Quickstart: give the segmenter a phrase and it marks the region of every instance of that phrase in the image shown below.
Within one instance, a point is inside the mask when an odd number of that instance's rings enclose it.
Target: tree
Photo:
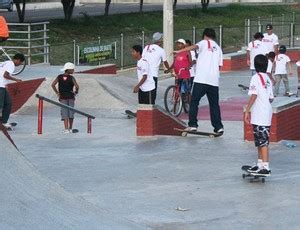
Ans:
[[[71,20],[73,14],[73,10],[75,5],[75,0],[61,0],[61,4],[62,2],[64,12],[65,20],[69,20],[67,21]]]
[[[105,3],[105,16],[108,16],[110,4],[111,4],[111,0],[106,0]]]
[[[173,10],[176,10],[177,2],[177,0],[174,0],[173,3]]]
[[[207,11],[208,6],[209,4],[209,0],[201,0],[202,7],[202,11],[205,11],[203,12]]]
[[[25,10],[26,0],[14,0],[14,2],[16,6],[18,16],[20,24],[21,23],[23,23],[25,19]],[[22,3],[22,8],[21,6]]]
[[[139,12],[142,13],[143,9],[143,0],[140,0],[140,7]]]

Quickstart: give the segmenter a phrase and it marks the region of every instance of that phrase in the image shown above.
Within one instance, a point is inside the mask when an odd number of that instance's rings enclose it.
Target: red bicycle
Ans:
[[[179,116],[181,113],[183,108],[185,113],[189,113],[191,95],[190,94],[190,87],[191,89],[190,80],[188,79],[179,79],[178,77],[180,74],[181,70],[185,69],[183,68],[182,68],[177,75],[173,73],[173,74],[175,78],[175,85],[170,85],[166,90],[164,96],[164,102],[165,108],[167,112],[174,116]]]

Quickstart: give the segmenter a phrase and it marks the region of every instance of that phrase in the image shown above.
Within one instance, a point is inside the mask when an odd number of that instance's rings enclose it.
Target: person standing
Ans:
[[[134,93],[138,93],[138,100],[139,104],[155,104],[155,83],[153,78],[149,73],[149,64],[147,60],[142,57],[142,52],[143,48],[139,45],[134,45],[131,52],[132,56],[137,62],[137,70],[138,84],[134,87],[133,91]]]
[[[266,47],[262,40],[264,37],[264,35],[262,33],[258,32],[256,34],[255,32],[254,38],[255,40],[250,42],[248,45],[247,52],[247,65],[250,66],[251,73],[251,77],[252,76],[256,73],[254,65],[254,60],[255,56],[259,54],[266,55],[268,52]]]
[[[253,129],[255,146],[257,147],[258,155],[258,163],[246,170],[254,175],[260,175],[269,176],[271,173],[269,165],[269,143],[270,129],[272,117],[272,108],[271,103],[274,98],[272,90],[272,83],[270,79],[266,73],[268,64],[268,60],[266,56],[262,55],[257,55],[254,60],[255,70],[256,68],[257,74],[253,75],[250,83],[248,95],[251,96],[246,107],[245,116],[245,122],[248,124],[252,124]],[[251,110],[251,116],[249,115]]]
[[[192,60],[190,69],[191,81],[191,87],[192,87],[195,75],[196,63],[197,58],[197,54],[196,54],[195,50],[191,50],[190,52],[191,56],[191,62]],[[189,40],[186,40],[186,42],[187,46],[191,46],[192,44],[193,43]]]
[[[62,74],[58,75],[56,79],[54,80],[52,84],[52,88],[58,97],[61,103],[71,107],[74,107],[75,103],[75,95],[78,94],[79,88],[79,87],[75,79],[72,75],[74,73],[75,65],[70,62],[66,62],[62,70],[60,71],[64,71],[64,74]],[[73,133],[73,131],[74,111],[71,110],[66,108],[61,107],[61,118],[64,122],[64,133]],[[58,85],[58,90],[56,87],[57,83]]]
[[[197,50],[198,56],[196,66],[196,72],[192,92],[192,96],[189,114],[189,119],[188,126],[187,130],[193,131],[197,131],[198,123],[197,117],[198,113],[198,106],[201,99],[205,94],[208,98],[210,110],[211,123],[214,128],[215,133],[223,134],[224,130],[223,125],[221,119],[221,115],[219,103],[219,86],[220,68],[223,64],[223,54],[221,49],[218,45],[214,40],[216,36],[214,29],[206,28],[203,33],[203,40],[194,45],[185,48],[174,52],[175,54],[181,52],[193,50]]]
[[[12,106],[12,102],[6,87],[9,81],[21,82],[22,80],[12,77],[12,75],[15,69],[15,66],[18,66],[22,64],[25,60],[25,58],[23,54],[19,53],[15,54],[12,60],[10,60],[0,63],[0,123],[7,128],[11,128],[11,126],[8,122],[10,115]]]
[[[262,42],[265,44],[267,51],[267,53],[272,52],[273,52],[277,53],[278,49],[279,42],[278,41],[278,37],[277,35],[273,33],[273,26],[271,24],[267,24],[266,27],[266,33],[263,34],[264,38],[263,36]]]
[[[163,48],[161,47],[162,45],[163,34],[158,32],[157,32],[153,34],[153,44],[149,44],[144,48],[142,53],[142,57],[148,61],[149,65],[149,75],[153,78],[155,82],[155,86],[154,99],[155,100],[157,95],[158,79],[159,68],[162,61],[167,70],[169,70],[169,64],[166,58],[166,54]]]

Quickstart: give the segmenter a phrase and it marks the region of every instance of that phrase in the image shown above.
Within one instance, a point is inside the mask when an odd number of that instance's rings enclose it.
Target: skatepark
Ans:
[[[140,137],[136,135],[136,119],[129,119],[123,114],[126,109],[137,111],[137,95],[132,93],[133,87],[137,80],[135,70],[118,71],[117,76],[78,74],[74,75],[80,87],[75,107],[96,117],[92,122],[92,134],[86,134],[86,118],[79,115],[75,116],[74,127],[80,130],[78,134],[64,134],[59,107],[44,102],[43,135],[37,135],[37,107],[38,99],[33,95],[22,108],[11,116],[10,121],[18,123],[17,128],[9,133],[18,149],[0,132],[1,153],[0,178],[1,188],[0,229],[168,229],[257,229],[262,227],[266,229],[299,229],[300,200],[299,195],[300,178],[299,161],[300,141],[292,141],[296,148],[288,148],[281,142],[270,143],[270,151],[272,176],[266,179],[266,183],[254,182],[242,178],[241,165],[254,163],[257,156],[253,142],[244,140],[243,111],[242,106],[248,97],[247,93],[240,90],[236,84],[249,84],[250,74],[248,70],[222,73],[220,81],[220,99],[224,105],[222,112],[225,129],[224,135],[218,138],[212,138],[190,135],[186,137],[164,135]],[[46,78],[36,93],[57,101],[50,84],[59,73],[60,66],[37,65],[28,67],[20,76],[23,80],[38,78]],[[162,107],[164,90],[175,81],[170,76],[162,74],[159,83],[157,104]],[[199,129],[208,132],[213,131],[207,113],[200,114]],[[295,73],[290,79],[291,88],[294,93],[297,88],[297,78]],[[287,98],[279,97],[275,100],[298,100],[294,97]],[[205,97],[200,103],[201,107],[208,104]],[[186,121],[187,116],[183,114],[180,118]]]

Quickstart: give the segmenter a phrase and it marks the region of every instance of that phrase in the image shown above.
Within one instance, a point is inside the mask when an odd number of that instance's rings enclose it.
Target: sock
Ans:
[[[262,159],[258,159],[257,165],[260,169],[263,168],[263,163]]]
[[[269,167],[269,162],[263,162],[262,164],[263,168],[268,169],[266,170],[270,170]]]

